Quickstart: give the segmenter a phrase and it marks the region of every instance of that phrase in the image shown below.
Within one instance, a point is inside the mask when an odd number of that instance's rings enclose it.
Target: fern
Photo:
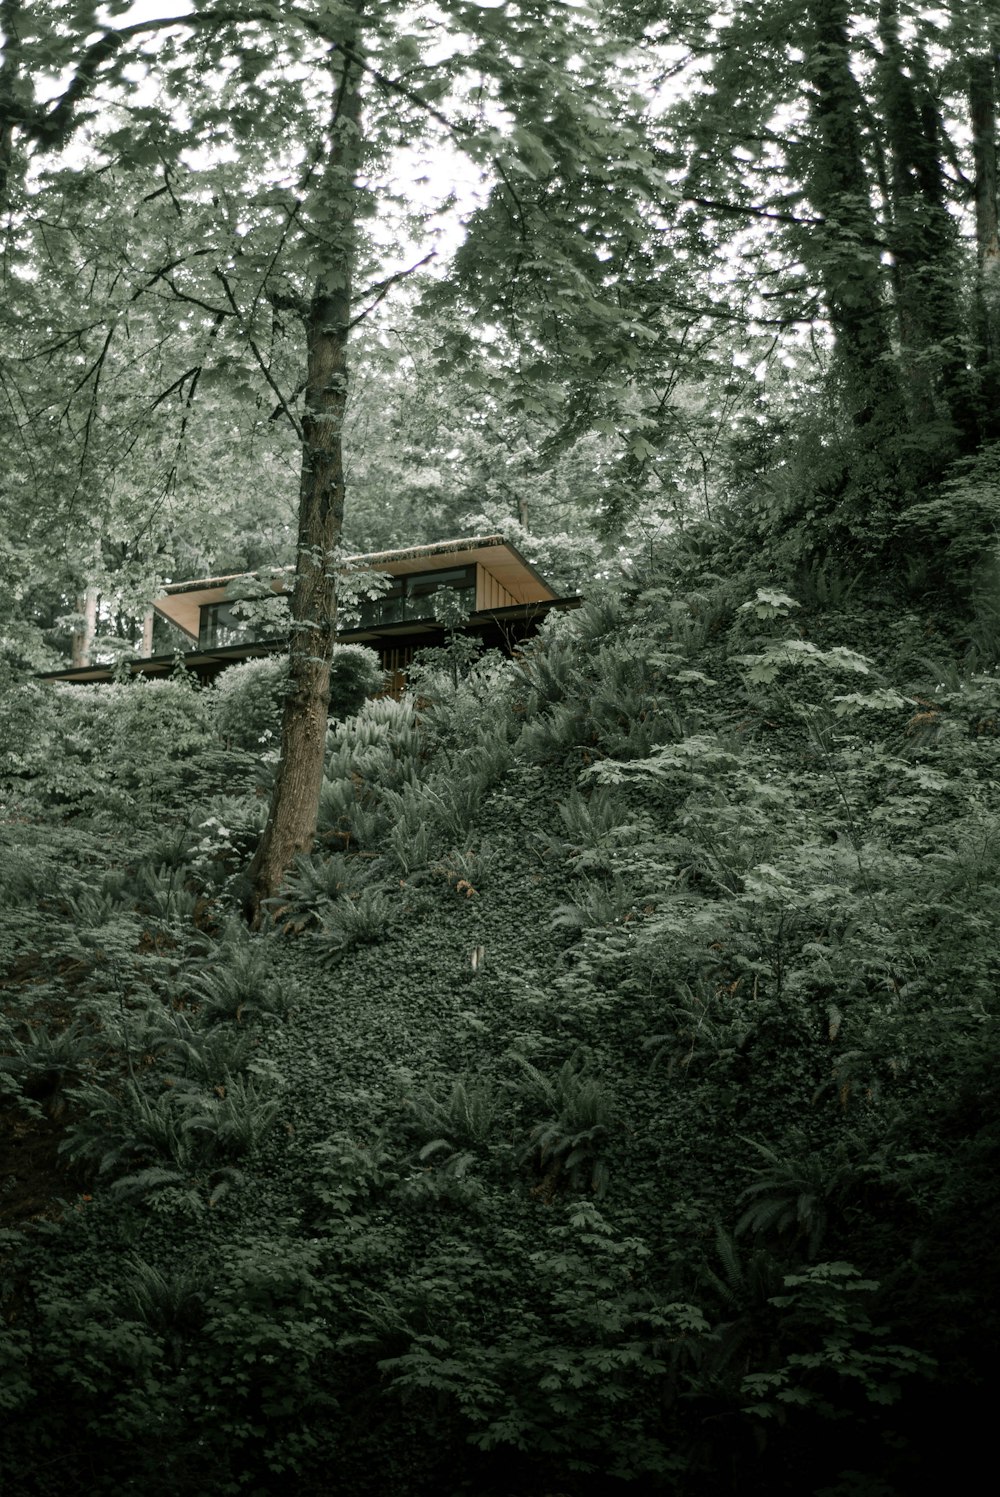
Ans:
[[[599,1199],[606,1193],[610,1178],[605,1149],[615,1111],[611,1092],[599,1079],[590,1075],[579,1054],[570,1057],[553,1077],[547,1076],[520,1054],[514,1053],[512,1058],[525,1075],[524,1095],[536,1103],[544,1105],[550,1115],[533,1127],[519,1155],[523,1163],[531,1163],[542,1177],[547,1189],[551,1189],[563,1178],[576,1190],[587,1189]]]

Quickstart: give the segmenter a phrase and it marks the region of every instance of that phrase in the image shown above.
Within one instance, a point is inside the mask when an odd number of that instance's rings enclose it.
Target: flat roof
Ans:
[[[500,534],[455,538],[430,544],[348,556],[344,565],[355,570],[383,571],[398,577],[421,572],[446,569],[460,557],[466,564],[481,563],[518,603],[547,601],[556,598],[555,592],[520,551]],[[227,588],[243,579],[266,576],[267,568],[255,572],[242,572],[167,584],[154,601],[154,610],[194,640],[198,639],[201,607],[224,600]],[[285,583],[294,569],[290,566],[270,570],[270,585],[275,593],[286,591]]]
[[[440,557],[442,566],[457,553],[505,548],[528,571],[544,583],[544,579],[518,549],[500,533],[490,535],[456,538],[418,546],[398,548],[372,553],[355,554],[345,557],[345,564],[359,569],[378,570],[392,566],[397,568],[400,575],[430,566]],[[162,591],[173,595],[195,590],[215,589],[241,579],[269,572],[276,580],[293,571],[295,566],[288,565],[271,569],[263,568],[165,584]]]

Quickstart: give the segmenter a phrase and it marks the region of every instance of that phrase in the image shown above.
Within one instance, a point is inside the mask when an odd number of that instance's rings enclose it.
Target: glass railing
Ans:
[[[446,588],[466,595],[463,600],[471,610],[474,604],[475,575],[472,567],[453,570],[450,574],[418,574],[409,578],[380,597],[362,602],[359,607],[360,620],[358,628],[373,628],[412,621],[434,619],[434,594]]]
[[[471,566],[440,573],[424,573],[401,579],[386,593],[377,598],[362,601],[343,622],[346,629],[372,629],[414,621],[429,621],[435,618],[434,597],[440,590],[449,589],[459,593],[470,612],[475,606],[475,568]],[[224,648],[231,645],[248,644],[273,635],[275,631],[256,627],[234,612],[234,603],[222,602],[201,606],[198,648],[204,650]]]

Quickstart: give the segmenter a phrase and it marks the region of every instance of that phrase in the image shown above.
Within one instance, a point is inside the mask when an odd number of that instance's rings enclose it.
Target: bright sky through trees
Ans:
[[[440,130],[435,139],[395,147],[380,185],[389,189],[382,197],[381,221],[369,226],[384,256],[385,274],[395,275],[433,248],[436,252],[435,260],[428,263],[428,273],[439,274],[464,237],[464,226],[469,214],[484,202],[490,188],[481,169]],[[109,29],[121,30],[146,21],[185,17],[184,0],[135,0],[126,12],[114,16],[106,8],[97,14]],[[154,70],[137,59],[122,71],[131,86],[129,103],[152,103],[159,95]],[[36,79],[36,95],[43,102],[59,96],[69,80],[67,76]],[[455,55],[454,39],[443,33],[439,50],[441,62]],[[414,18],[433,19],[434,5],[412,5],[407,8]],[[97,92],[109,113],[114,111],[120,89]],[[142,51],[153,61],[160,39],[154,31],[143,43]],[[470,0],[481,10],[501,10],[508,0]],[[402,221],[415,210],[421,216],[420,234],[414,234]],[[70,159],[80,159],[82,143],[74,138],[69,147]],[[402,200],[406,205],[398,215],[392,213],[392,200]],[[192,165],[205,164],[203,153],[189,155]],[[500,112],[495,103],[484,107],[499,120]],[[427,50],[428,59],[433,63],[436,50],[432,44]],[[564,0],[568,9],[581,8],[572,0]],[[105,121],[97,120],[97,133]]]

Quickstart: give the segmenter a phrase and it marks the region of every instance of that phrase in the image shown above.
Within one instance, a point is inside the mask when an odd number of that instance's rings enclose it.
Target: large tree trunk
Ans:
[[[902,403],[882,291],[882,272],[877,251],[878,234],[863,156],[859,123],[864,100],[851,68],[847,0],[810,0],[808,10],[813,36],[806,67],[812,90],[813,146],[808,190],[824,220],[818,244],[824,298],[835,335],[853,417],[858,425],[894,425],[901,419]]]
[[[336,631],[335,551],[340,539],[344,512],[343,428],[347,397],[347,353],[356,226],[356,178],[361,152],[360,69],[358,63],[359,25],[345,40],[345,50],[332,53],[337,80],[327,161],[313,216],[317,254],[321,261],[306,319],[307,359],[296,573],[291,609],[289,689],[283,718],[280,757],[266,828],[250,870],[251,889],[248,913],[254,925],[261,922],[264,901],[274,897],[294,856],[310,851],[314,839],[323,774],[330,691],[330,670]],[[358,0],[353,12],[359,22],[362,0]]]
[[[878,31],[881,53],[876,71],[891,162],[891,216],[889,235],[895,266],[896,313],[900,347],[899,364],[913,426],[925,432],[937,426],[942,453],[950,446],[949,425],[968,444],[975,444],[975,426],[963,353],[963,329],[956,288],[959,278],[956,229],[949,209],[941,152],[941,126],[924,54],[919,42],[905,47],[901,37],[898,0],[880,0]]]
[[[981,434],[986,439],[1000,438],[1000,227],[998,223],[997,56],[992,51],[969,59],[969,97],[974,167],[977,270],[974,322],[975,359],[978,372],[978,400]]]

